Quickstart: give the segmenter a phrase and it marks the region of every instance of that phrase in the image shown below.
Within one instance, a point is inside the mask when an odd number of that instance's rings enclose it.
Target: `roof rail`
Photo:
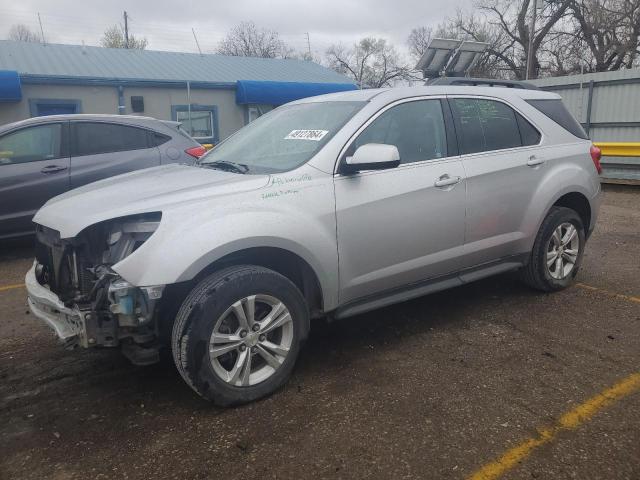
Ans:
[[[533,90],[540,90],[540,88],[533,84],[527,82],[507,80],[489,79],[478,78],[456,77],[439,77],[437,78],[428,80],[425,84],[430,86],[435,85],[441,86],[446,85],[469,86],[484,86],[510,88]]]

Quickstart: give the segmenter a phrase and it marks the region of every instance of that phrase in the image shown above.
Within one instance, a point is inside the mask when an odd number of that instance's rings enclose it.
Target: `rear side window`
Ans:
[[[357,138],[347,151],[347,156],[353,155],[356,149],[364,144],[375,143],[394,145],[398,148],[402,164],[447,157],[447,142],[444,119],[440,100],[421,100],[403,103],[393,107],[383,113],[370,124]]]
[[[94,122],[80,122],[73,124],[75,141],[73,155],[78,156],[134,150],[149,148],[149,136],[147,130],[135,127],[110,123]]]
[[[490,100],[466,98],[458,98],[451,101],[452,108],[462,154],[466,154],[517,147],[522,145],[516,114],[511,108],[501,102]]]
[[[546,99],[544,100],[525,100],[531,105],[578,138],[585,139],[589,138],[582,127],[568,111],[560,99]]]
[[[63,157],[62,134],[62,124],[57,123],[30,127],[9,133],[0,138],[0,165],[7,164],[13,164],[56,159]]]
[[[153,145],[158,146],[159,146],[171,140],[171,137],[157,132],[154,132],[150,133],[151,137],[151,141]]]
[[[536,145],[541,142],[541,135],[539,131],[532,125],[526,119],[516,112],[517,123],[519,128],[523,146],[527,146]]]

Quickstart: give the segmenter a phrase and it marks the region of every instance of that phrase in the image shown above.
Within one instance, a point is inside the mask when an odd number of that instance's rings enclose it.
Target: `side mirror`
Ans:
[[[400,155],[397,147],[393,145],[373,143],[369,143],[361,146],[356,150],[353,156],[346,158],[346,162],[343,166],[342,171],[347,174],[354,173],[365,170],[378,170],[398,167],[400,163]]]

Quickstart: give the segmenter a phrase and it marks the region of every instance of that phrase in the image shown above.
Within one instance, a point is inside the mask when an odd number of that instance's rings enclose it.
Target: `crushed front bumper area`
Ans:
[[[115,279],[107,288],[116,288],[111,295],[109,309],[92,310],[91,303],[86,303],[86,309],[74,303],[73,306],[65,305],[54,292],[39,283],[36,272],[38,264],[36,261],[26,275],[25,282],[28,294],[28,304],[32,313],[53,329],[63,345],[69,349],[80,347],[86,348],[98,346],[105,347],[121,347],[123,352],[134,364],[145,365],[159,361],[157,342],[157,326],[154,320],[155,301],[160,298],[162,289],[158,287],[136,289],[120,279]],[[145,313],[136,307],[136,300],[142,297],[132,298],[127,294],[134,291],[144,297]]]
[[[37,264],[35,262],[26,275],[25,282],[28,294],[28,304],[31,311],[36,317],[44,321],[47,325],[53,329],[58,337],[65,346],[71,348],[80,345],[87,347],[89,346],[86,336],[86,329],[83,320],[82,312],[77,308],[68,308],[60,301],[56,295],[37,281],[35,272]]]

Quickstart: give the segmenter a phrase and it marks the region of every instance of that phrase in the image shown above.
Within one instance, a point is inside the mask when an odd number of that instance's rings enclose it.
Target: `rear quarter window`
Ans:
[[[526,100],[528,103],[575,136],[582,139],[588,139],[588,136],[580,124],[575,119],[566,108],[560,99],[538,99],[536,100]]]

